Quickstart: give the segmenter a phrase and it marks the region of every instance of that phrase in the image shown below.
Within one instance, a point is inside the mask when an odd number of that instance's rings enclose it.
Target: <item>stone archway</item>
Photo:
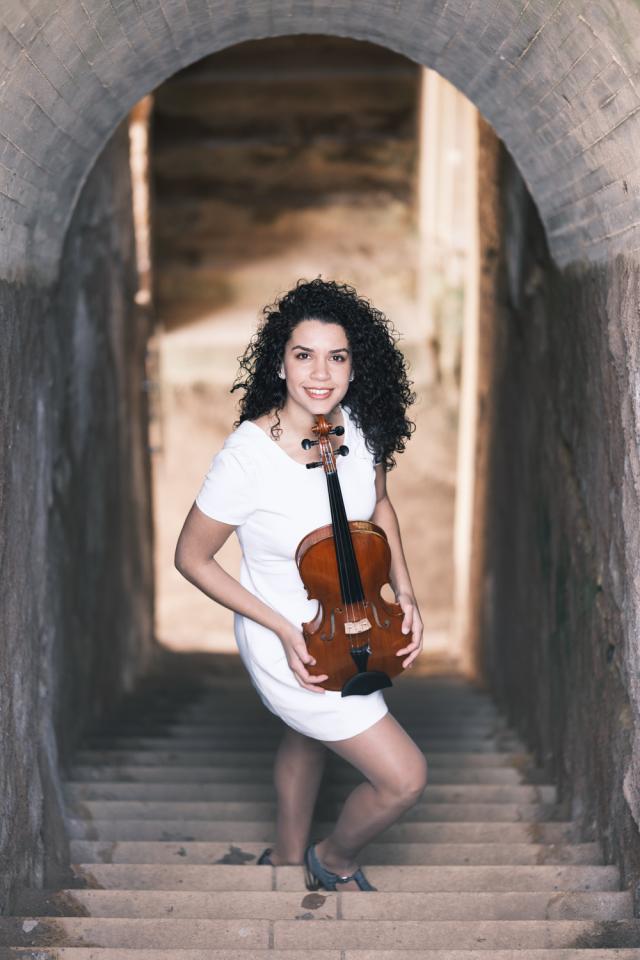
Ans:
[[[497,348],[503,351],[492,424],[506,445],[519,441],[513,461],[493,451],[495,546],[485,585],[487,661],[493,685],[544,758],[550,757],[567,791],[576,788],[574,810],[606,840],[608,856],[619,858],[628,874],[640,868],[640,680],[639,500],[640,364],[637,345],[640,97],[635,78],[640,49],[640,11],[628,0],[601,4],[509,2],[330,2],[169,0],[152,6],[8,0],[0,17],[2,61],[0,132],[0,300],[7,332],[2,365],[3,432],[12,456],[3,469],[0,519],[12,596],[0,600],[9,642],[0,666],[2,684],[10,691],[8,737],[34,743],[69,691],[55,689],[55,658],[47,629],[46,550],[52,535],[48,520],[60,476],[47,383],[49,371],[40,354],[59,319],[49,297],[58,276],[68,227],[93,163],[132,104],[175,71],[208,53],[245,40],[295,33],[333,34],[382,44],[440,72],[470,98],[504,141],[535,203],[546,235],[536,232],[536,216],[513,170],[506,173],[505,303],[495,305],[512,326]],[[11,771],[1,810],[26,850],[4,883],[40,875],[44,854],[37,841],[49,807],[56,808],[56,753],[50,736],[40,756],[7,748],[1,766]],[[536,606],[553,642],[539,646],[521,623],[528,606]],[[20,791],[37,771],[45,799],[20,809]],[[521,584],[534,565],[530,596]],[[512,576],[518,591],[500,588]],[[526,454],[539,441],[541,457]],[[589,625],[587,642],[575,632]],[[504,351],[517,360],[510,372]],[[72,612],[56,611],[61,625]],[[49,657],[40,675],[41,650]],[[542,471],[554,478],[545,488]]]
[[[640,13],[629,0],[604,5],[509,3],[505,0],[457,5],[446,2],[319,2],[299,5],[280,0],[256,4],[199,0],[173,0],[150,7],[106,7],[97,0],[81,4],[40,0],[27,4],[10,0],[4,9],[2,102],[3,186],[0,214],[7,224],[3,240],[2,277],[23,276],[26,262],[34,272],[54,276],[64,232],[81,185],[108,137],[133,104],[176,70],[213,51],[248,39],[299,33],[326,33],[378,42],[440,72],[470,98],[509,148],[539,209],[555,261],[560,265],[579,260],[597,261],[637,245],[639,181],[634,146],[640,120],[634,64],[638,57]],[[619,135],[623,124],[627,149],[620,148]]]

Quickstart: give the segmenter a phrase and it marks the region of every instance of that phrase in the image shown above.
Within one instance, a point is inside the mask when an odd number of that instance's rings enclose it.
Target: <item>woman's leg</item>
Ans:
[[[415,804],[425,789],[427,781],[427,762],[423,753],[394,717],[388,712],[383,718],[361,734],[341,741],[324,741],[325,745],[361,771],[368,781],[357,786],[347,798],[332,833],[316,845],[317,856],[327,869],[340,875],[351,874],[357,867],[356,857],[360,850],[378,834],[392,824],[404,812]],[[340,889],[358,889],[357,884],[353,881]]]
[[[274,864],[301,864],[308,839],[313,813],[326,759],[326,748],[322,742],[305,736],[287,727],[275,757],[274,776],[277,798],[276,843],[270,858]]]

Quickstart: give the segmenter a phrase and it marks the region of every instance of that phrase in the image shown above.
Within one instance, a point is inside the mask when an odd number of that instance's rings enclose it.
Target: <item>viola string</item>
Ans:
[[[357,597],[355,602],[349,601],[350,615],[357,621],[364,619],[365,612],[361,597],[362,589],[356,557],[343,499],[339,484],[336,459],[331,446],[327,440],[328,446],[330,463],[335,479],[335,484],[329,483],[331,501],[334,507],[334,516],[338,519],[337,532],[334,524],[334,535],[339,548],[346,577],[347,588],[351,597]],[[350,641],[353,646],[353,635],[350,633]]]
[[[336,481],[339,492],[342,512],[343,513],[345,534],[348,541],[348,554],[350,567],[356,594],[358,598],[356,603],[357,611],[357,620],[360,621],[366,617],[366,606],[364,602],[364,592],[352,537],[338,478],[337,477]]]
[[[354,595],[354,583],[351,565],[348,560],[349,550],[343,525],[345,521],[344,510],[340,510],[337,488],[337,467],[331,446],[327,439],[328,450],[326,456],[331,474],[327,473],[327,483],[331,507],[334,532],[334,541],[336,548],[336,555],[339,568],[343,573],[344,580],[342,585],[347,595],[344,598],[348,619],[354,619],[353,602],[347,598]],[[349,642],[353,647],[353,634],[349,634]],[[335,476],[335,485],[332,481]]]
[[[353,585],[351,581],[350,570],[348,562],[348,551],[343,538],[342,522],[336,493],[328,473],[327,478],[327,484],[331,508],[334,534],[334,541],[336,548],[336,554],[339,572],[342,570],[344,574],[344,581],[343,586],[347,595],[344,598],[346,608],[352,608],[353,604],[349,599],[349,595],[353,595]],[[333,458],[333,469],[337,479],[337,467]],[[353,609],[348,609],[347,614],[349,618],[353,617]],[[329,454],[329,467],[331,468],[332,455]],[[352,633],[349,638],[352,645]]]

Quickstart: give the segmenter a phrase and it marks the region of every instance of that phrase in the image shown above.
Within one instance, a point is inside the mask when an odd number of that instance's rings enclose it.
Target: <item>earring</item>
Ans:
[[[351,373],[349,377],[349,382],[352,382],[354,378],[353,373]]]
[[[281,367],[280,372],[279,370],[278,376],[283,379],[287,378],[286,377],[284,370],[284,367]]]

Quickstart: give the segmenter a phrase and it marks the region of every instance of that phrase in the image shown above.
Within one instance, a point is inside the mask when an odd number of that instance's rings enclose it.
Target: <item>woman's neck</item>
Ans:
[[[316,421],[316,416],[298,405],[287,402],[279,412],[280,424],[284,432],[294,437],[312,437],[312,427]],[[341,406],[338,402],[325,416],[330,423],[339,423]]]

